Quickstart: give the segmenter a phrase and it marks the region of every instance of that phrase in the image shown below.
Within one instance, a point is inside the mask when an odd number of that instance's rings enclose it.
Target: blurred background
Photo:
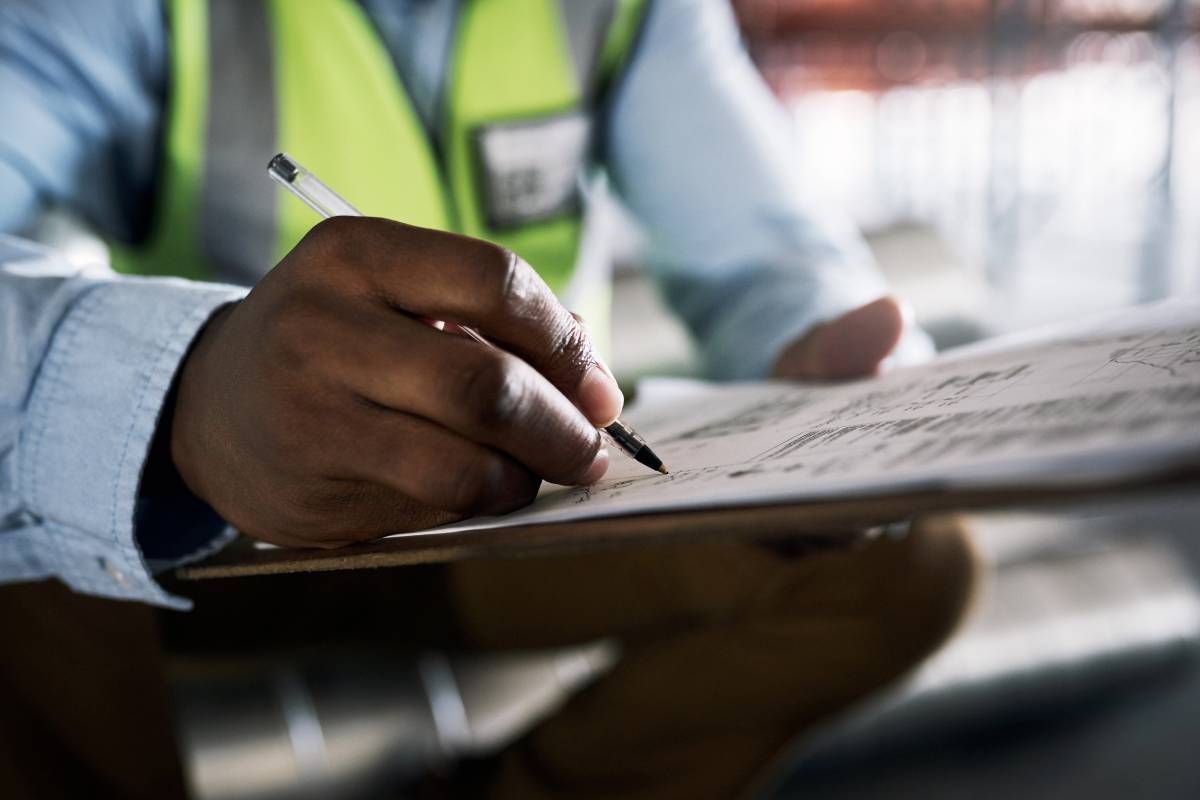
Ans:
[[[945,268],[979,281],[1002,305],[996,324],[1015,325],[1200,289],[1200,77],[1200,2],[1187,0],[906,0],[885,3],[856,0],[739,0],[737,6],[752,54],[794,117],[796,147],[806,175],[870,232],[910,226],[928,230],[945,249]],[[1060,302],[1066,291],[1074,299],[1069,310]]]

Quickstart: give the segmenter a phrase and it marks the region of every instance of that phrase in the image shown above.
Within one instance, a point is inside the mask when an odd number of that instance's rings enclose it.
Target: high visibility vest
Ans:
[[[592,321],[607,314],[607,280],[580,287],[581,248],[602,259],[587,245],[581,191],[596,168],[595,112],[627,61],[643,18],[645,0],[462,0],[444,82],[436,138],[427,133],[381,39],[363,9],[352,0],[169,0],[170,80],[156,210],[150,234],[142,245],[113,247],[113,265],[121,271],[253,284],[284,256],[316,222],[314,213],[267,178],[264,169],[274,152],[287,151],[366,214],[487,239],[506,246],[527,260],[559,296],[584,293],[571,303]]]

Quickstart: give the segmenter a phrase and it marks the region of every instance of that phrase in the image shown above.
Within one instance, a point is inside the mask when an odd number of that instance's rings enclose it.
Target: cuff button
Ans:
[[[110,578],[120,586],[127,589],[130,587],[130,581],[123,571],[106,558],[100,557],[98,561],[103,570],[108,574]]]

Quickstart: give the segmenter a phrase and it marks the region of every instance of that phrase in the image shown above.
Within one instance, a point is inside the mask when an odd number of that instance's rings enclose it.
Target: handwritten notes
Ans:
[[[640,402],[626,413],[672,470],[669,476],[654,474],[616,454],[609,475],[595,486],[583,488],[545,486],[534,505],[504,517],[473,520],[441,530],[464,530],[650,512],[846,497],[924,488],[1071,484],[1146,473],[1200,462],[1200,302],[1145,307],[1081,325],[996,341],[950,353],[924,365],[894,370],[879,378],[838,385],[810,386],[768,383],[719,386],[694,382],[649,382],[642,387]]]

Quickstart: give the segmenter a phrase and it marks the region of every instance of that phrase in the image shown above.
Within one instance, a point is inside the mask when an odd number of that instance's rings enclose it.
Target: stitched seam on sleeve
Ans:
[[[62,388],[65,384],[62,375],[76,349],[77,340],[93,316],[97,285],[86,289],[68,307],[58,328],[50,335],[46,360],[32,377],[29,407],[35,408],[37,416],[32,423],[28,457],[19,457],[19,470],[28,488],[28,499],[31,509],[39,513],[44,511],[40,501],[39,468],[43,446],[51,409],[58,404]]]
[[[139,419],[141,419],[145,409],[147,398],[154,383],[155,372],[162,367],[166,352],[177,345],[181,332],[187,329],[195,329],[197,318],[212,313],[212,309],[206,306],[192,308],[180,321],[160,345],[146,368],[139,372],[140,391],[133,410],[130,416],[117,465],[116,478],[114,482],[110,518],[110,536],[114,545],[120,549],[125,550],[118,528],[118,512],[121,494],[126,481],[129,464],[129,449]],[[136,544],[131,538],[132,551],[137,555],[139,563],[143,560]],[[133,509],[131,506],[129,523],[132,531],[133,519]]]

